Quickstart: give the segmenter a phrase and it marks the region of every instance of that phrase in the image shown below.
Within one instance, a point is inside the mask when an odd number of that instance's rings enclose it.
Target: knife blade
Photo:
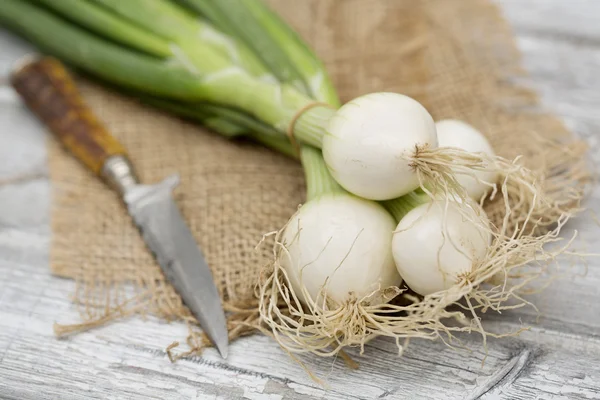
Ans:
[[[139,230],[147,246],[154,255],[164,274],[198,321],[204,332],[218,350],[222,357],[226,359],[228,352],[228,336],[225,316],[220,297],[210,269],[199,247],[184,220],[173,198],[173,191],[180,181],[178,175],[173,175],[156,184],[140,184],[124,148],[104,127],[83,101],[65,67],[57,60],[51,57],[30,56],[20,61],[11,73],[11,84],[29,108],[70,151],[89,169],[104,180],[121,195],[129,213]]]
[[[182,298],[185,304],[195,304],[200,305],[195,315],[206,334],[218,349],[222,357],[226,358],[228,350],[226,323],[222,308],[219,294],[214,284],[206,285],[206,282],[213,282],[213,277],[205,259],[173,200],[172,192],[179,183],[179,177],[174,175],[155,185],[136,185],[126,192],[125,199],[130,214],[141,231],[144,239],[162,267],[165,275]]]

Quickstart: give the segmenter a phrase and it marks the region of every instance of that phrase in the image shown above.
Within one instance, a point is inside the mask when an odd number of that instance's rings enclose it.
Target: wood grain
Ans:
[[[369,357],[351,354],[361,366],[357,372],[346,369],[341,361],[301,359],[318,374],[326,377],[327,387],[318,386],[267,337],[255,336],[232,343],[230,359],[222,361],[213,349],[171,365],[163,351],[173,337],[186,337],[185,325],[136,318],[58,341],[52,333],[52,323],[77,321],[77,309],[64,294],[74,291],[73,282],[49,276],[48,261],[49,183],[44,174],[44,131],[12,97],[0,95],[0,181],[8,182],[0,186],[0,399],[376,399],[600,399],[600,259],[590,258],[585,278],[571,274],[534,298],[540,307],[541,317],[531,308],[503,314],[501,318],[487,318],[488,326],[501,332],[532,322],[534,327],[517,338],[490,341],[485,365],[480,364],[485,355],[477,338],[464,338],[473,351],[452,351],[440,343],[414,342],[401,359],[395,355],[394,344],[383,339],[370,343]],[[499,2],[514,27],[530,77],[524,83],[540,92],[545,106],[561,117],[575,132],[590,141],[596,161],[600,160],[600,80],[596,79],[600,64],[600,2],[593,0],[503,0]],[[8,71],[7,65],[29,49],[23,42],[3,32],[0,36],[0,72]],[[590,250],[600,249],[597,225],[589,214],[569,226],[578,230]],[[587,204],[593,211],[600,212],[600,191],[594,191]],[[583,265],[576,265],[572,272],[584,272]],[[25,179],[9,181],[17,175]]]

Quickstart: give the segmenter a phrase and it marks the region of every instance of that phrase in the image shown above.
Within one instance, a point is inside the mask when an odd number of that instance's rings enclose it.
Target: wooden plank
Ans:
[[[523,54],[523,61],[530,76],[524,83],[534,88],[541,96],[545,108],[561,117],[574,132],[584,138],[594,150],[599,148],[600,117],[596,110],[600,102],[600,82],[595,77],[600,64],[600,27],[596,17],[600,12],[600,3],[586,0],[578,0],[566,2],[541,0],[501,0],[500,3],[517,36],[518,44]],[[600,302],[600,271],[597,259],[592,259],[585,277],[574,276],[558,281],[542,294],[533,297],[534,302],[540,307],[542,318],[538,326],[583,334],[600,331],[600,309],[588,306]],[[579,230],[581,238],[581,250],[585,242],[588,252],[598,248],[598,224],[592,215],[600,210],[600,192],[596,189],[585,204],[592,211],[570,224],[569,228]],[[513,319],[519,318],[534,323],[536,315],[530,310],[523,310],[512,314]],[[589,153],[596,164],[600,160],[600,152],[593,150]],[[572,272],[578,273],[585,272],[581,266]]]
[[[525,34],[534,36],[557,43],[565,43],[573,47],[583,46],[600,47],[600,27],[597,21],[599,6],[596,0],[571,0],[567,1],[553,0],[496,0],[503,10],[505,15],[515,30],[518,36]]]
[[[561,117],[573,131],[586,137],[593,145],[597,145],[600,138],[597,134],[600,118],[596,110],[600,101],[600,83],[596,77],[596,72],[600,66],[600,26],[597,21],[600,10],[600,3],[593,0],[577,0],[573,1],[545,0],[499,0],[505,15],[510,21],[517,38],[518,45],[523,54],[523,61],[530,76],[527,82],[541,94],[545,106]],[[597,157],[597,152],[591,155]]]
[[[465,392],[473,396],[494,391],[498,385],[512,387],[522,379],[524,388],[531,387],[531,380],[546,391],[575,390],[570,380],[580,379],[586,382],[585,395],[600,391],[600,370],[592,365],[600,350],[597,341],[594,352],[567,344],[568,350],[556,350],[552,339],[534,341],[517,339],[492,342],[484,368],[479,366],[484,355],[481,350],[458,352],[444,347],[441,343],[415,342],[401,359],[394,355],[394,343],[380,339],[367,347],[368,355],[363,357],[352,354],[361,365],[360,371],[350,371],[339,361],[334,365],[329,361],[303,357],[308,366],[321,375],[328,375],[330,389],[326,392],[321,389],[268,338],[258,336],[241,340],[232,345],[231,358],[224,363],[211,349],[205,355],[170,364],[163,350],[172,339],[185,336],[185,328],[179,324],[168,324],[152,319],[146,322],[134,319],[62,340],[55,340],[49,328],[54,320],[73,313],[73,307],[63,295],[72,287],[68,281],[50,278],[37,268],[18,263],[11,263],[11,273],[0,304],[0,351],[1,357],[0,382],[11,382],[11,388],[19,387],[21,396],[31,392],[52,396],[61,393],[78,393],[73,398],[104,398],[111,393],[118,393],[129,398],[162,398],[172,395],[175,387],[178,394],[171,398],[183,398],[200,386],[202,394],[227,393],[234,399],[243,387],[249,399],[253,394],[307,394],[332,398],[402,398],[407,392],[421,398],[464,398]],[[551,382],[545,382],[547,372],[560,363],[561,373],[553,374]],[[512,370],[516,378],[509,383],[505,378]],[[467,339],[467,343],[477,349],[477,341]],[[431,387],[439,387],[441,392],[431,393]],[[30,371],[35,371],[35,379],[31,379]],[[535,335],[548,336],[538,330]],[[26,281],[28,286],[24,291],[22,284]],[[352,397],[353,392],[361,395]]]
[[[10,333],[0,337],[1,361],[0,382],[11,382],[11,387],[18,386],[21,394],[27,394],[30,390],[52,396],[58,393],[81,393],[90,398],[101,398],[115,390],[132,398],[148,398],[168,396],[175,385],[187,394],[185,389],[201,386],[203,395],[230,388],[232,396],[239,392],[234,388],[244,388],[250,397],[254,389],[264,396],[271,389],[279,393],[323,396],[327,398],[353,398],[352,393],[361,393],[354,398],[395,397],[394,393],[416,393],[421,398],[433,398],[427,388],[442,381],[447,394],[457,396],[467,387],[472,386],[482,372],[462,367],[474,363],[481,354],[456,353],[437,343],[420,345],[416,343],[399,365],[391,343],[381,340],[369,347],[369,356],[356,358],[362,365],[360,371],[348,371],[342,363],[303,357],[304,361],[321,376],[329,375],[330,389],[326,393],[307,377],[300,366],[291,360],[268,338],[259,336],[245,339],[232,344],[231,358],[224,362],[211,350],[201,357],[195,357],[170,365],[163,349],[175,338],[184,338],[186,331],[182,324],[169,324],[153,319],[146,322],[136,319],[112,325],[63,340],[55,340],[50,329],[52,322],[73,314],[73,306],[64,295],[73,288],[70,282],[49,277],[41,267],[31,265],[35,255],[28,260],[3,261],[0,268],[12,271],[2,279],[3,295],[0,301],[0,331]],[[507,356],[505,352],[493,350],[483,373],[490,374],[498,363],[503,363]],[[443,354],[437,361],[430,356],[437,353]],[[427,377],[420,377],[423,370],[431,371]],[[135,385],[135,395],[129,392],[130,385]],[[34,370],[36,379],[31,379],[28,372]],[[396,377],[401,374],[404,379],[398,383]],[[83,382],[94,382],[93,387],[87,385]],[[8,254],[2,248],[0,254]]]

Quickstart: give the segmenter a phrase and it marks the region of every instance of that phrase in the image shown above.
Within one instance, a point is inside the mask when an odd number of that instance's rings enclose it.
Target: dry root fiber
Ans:
[[[492,156],[482,153],[470,153],[458,148],[445,147],[417,149],[411,161],[419,177],[421,188],[432,198],[449,196],[463,202],[469,197],[457,181],[455,176],[466,175],[490,188],[487,194],[480,199],[480,205],[486,207],[486,211],[492,221],[498,221],[495,225],[503,230],[502,234],[511,234],[518,226],[522,229],[532,221],[531,234],[546,233],[562,219],[571,217],[582,211],[581,201],[584,196],[585,186],[593,182],[586,156],[587,146],[582,142],[563,144],[546,139],[534,133],[529,133],[530,145],[538,147],[540,152],[534,160],[542,165],[525,166],[526,159],[521,154],[511,160],[498,156]],[[498,183],[482,181],[473,173],[477,171],[492,171],[498,174]],[[521,144],[515,141],[516,147]]]
[[[469,196],[464,188],[460,186],[456,176],[466,175],[488,188],[486,195],[480,199],[480,203],[483,207],[485,200],[494,200],[500,188],[504,194],[516,200],[511,202],[505,199],[505,214],[520,214],[527,218],[532,210],[545,211],[548,206],[555,207],[553,200],[546,191],[541,188],[542,175],[536,173],[522,165],[522,156],[515,157],[512,161],[499,156],[493,156],[483,153],[471,153],[459,148],[447,147],[431,148],[417,148],[409,160],[418,177],[421,189],[427,193],[432,198],[453,198],[460,202],[468,201]],[[474,173],[488,171],[497,174],[499,182],[488,182],[482,180]]]
[[[273,251],[274,261],[259,289],[259,307],[261,319],[281,346],[290,353],[310,352],[322,356],[333,356],[345,347],[358,346],[363,351],[366,342],[379,335],[395,338],[400,354],[411,338],[441,339],[450,344],[455,340],[455,332],[476,332],[482,335],[485,346],[487,335],[502,336],[485,330],[479,315],[489,310],[498,312],[531,304],[521,296],[525,289],[545,272],[548,266],[569,249],[574,236],[569,241],[559,236],[564,225],[576,210],[571,207],[564,211],[562,201],[555,200],[536,174],[519,164],[517,160],[510,162],[499,157],[485,161],[482,155],[469,155],[457,149],[446,148],[422,152],[418,156],[418,171],[424,175],[428,184],[436,182],[430,196],[439,198],[438,190],[455,190],[456,181],[448,167],[459,168],[462,173],[485,168],[495,168],[502,176],[500,183],[493,186],[488,200],[494,208],[502,203],[504,212],[495,212],[490,224],[484,223],[487,217],[464,212],[462,216],[491,234],[492,241],[483,260],[474,260],[471,272],[460,277],[452,288],[423,297],[405,293],[407,288],[390,287],[381,289],[362,298],[354,298],[342,304],[328,298],[326,282],[315,302],[303,288],[304,304],[299,301],[298,294],[294,293],[286,272],[278,260],[287,255],[286,244],[281,242],[282,230],[277,233]],[[397,297],[402,298],[400,302],[372,305],[372,297],[383,297],[390,301]],[[551,229],[547,223],[547,214],[558,215]],[[579,202],[581,193],[572,192],[569,201]],[[464,193],[456,192],[465,207],[469,207]],[[503,335],[519,333],[510,332]]]

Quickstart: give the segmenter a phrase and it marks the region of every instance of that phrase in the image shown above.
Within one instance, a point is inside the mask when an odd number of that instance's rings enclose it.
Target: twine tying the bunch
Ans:
[[[324,107],[332,109],[336,109],[337,108],[328,103],[315,101],[308,104],[298,110],[291,119],[287,129],[286,133],[292,145],[295,149],[298,154],[300,153],[300,146],[297,141],[295,137],[295,126],[297,122],[304,113],[313,108],[318,107]]]

